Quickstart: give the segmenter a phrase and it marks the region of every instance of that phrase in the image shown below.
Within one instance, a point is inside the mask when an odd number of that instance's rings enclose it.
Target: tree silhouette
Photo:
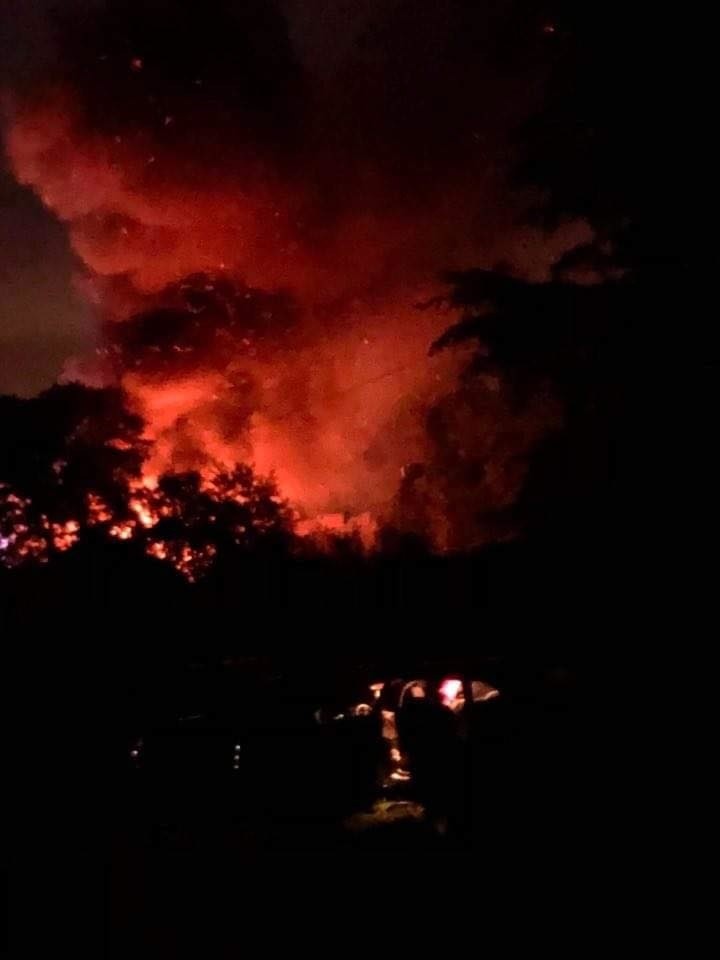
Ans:
[[[87,494],[92,490],[119,508],[124,504],[128,479],[138,477],[146,448],[141,438],[142,419],[126,410],[121,392],[113,389],[95,389],[76,384],[61,385],[56,385],[35,398],[0,397],[0,481],[12,487],[17,494],[31,499],[36,508],[61,517],[73,517],[83,510]]]
[[[142,420],[126,410],[120,391],[95,389],[76,384],[54,386],[35,398],[0,397],[0,531],[6,560],[25,556],[45,558],[55,550],[63,551],[76,542],[87,522],[90,497],[95,497],[114,518],[125,518],[129,511],[129,483],[139,477],[145,446],[141,438]]]
[[[296,328],[299,312],[291,297],[283,293],[264,291],[239,284],[222,275],[201,273],[191,275],[163,289],[144,311],[119,323],[110,323],[105,330],[111,346],[110,357],[121,373],[132,369],[145,377],[164,377],[198,372],[204,369],[222,369],[244,358],[260,356],[267,352],[274,356],[283,346],[288,333]]]
[[[131,540],[156,558],[168,561],[193,578],[227,555],[269,547],[286,548],[291,540],[292,517],[271,478],[258,478],[249,466],[241,465],[204,479],[197,473],[165,474],[154,489],[142,485],[141,467],[147,451],[141,419],[126,410],[120,391],[90,389],[77,384],[58,386],[31,400],[0,396],[0,558],[9,566],[32,560],[44,561],[85,541]]]
[[[620,4],[573,4],[560,0],[548,15],[548,82],[543,104],[517,135],[521,158],[515,179],[540,191],[529,218],[553,227],[569,219],[584,219],[594,230],[593,242],[574,248],[557,262],[547,283],[533,283],[495,271],[473,270],[449,275],[449,301],[461,317],[433,346],[437,350],[468,341],[477,344],[468,372],[468,383],[496,376],[522,409],[530,411],[543,391],[550,392],[562,405],[563,430],[550,430],[532,460],[522,496],[514,511],[537,532],[575,538],[608,536],[620,524],[630,531],[647,478],[640,451],[658,419],[646,410],[648,397],[660,395],[650,384],[657,345],[685,311],[687,292],[696,282],[699,259],[694,231],[688,229],[681,95],[676,76],[668,68],[666,51],[678,48],[682,32],[671,12],[636,10]]]
[[[251,553],[269,546],[287,548],[292,538],[292,515],[271,479],[256,477],[251,468],[245,465],[237,465],[233,470],[219,473],[205,483],[199,473],[167,474],[160,478],[157,489],[148,494],[148,505],[159,521],[144,533],[150,545],[149,553],[170,561],[194,578],[214,564],[228,562],[234,555]]]
[[[622,433],[621,423],[631,371],[623,371],[623,351],[631,352],[634,322],[640,299],[637,283],[632,278],[586,286],[557,280],[536,284],[479,270],[450,276],[452,304],[462,310],[461,319],[434,344],[435,350],[468,340],[475,340],[479,346],[468,368],[468,379],[497,376],[522,422],[530,422],[543,394],[554,398],[558,405],[556,422],[539,428],[538,441],[522,484],[523,490],[509,514],[510,522],[559,535],[561,530],[587,533],[587,523],[604,523],[609,506],[606,502],[616,449]]]

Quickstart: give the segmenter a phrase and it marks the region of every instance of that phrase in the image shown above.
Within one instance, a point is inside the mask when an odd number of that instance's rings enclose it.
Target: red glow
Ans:
[[[273,475],[296,514],[298,533],[322,539],[338,534],[355,536],[368,548],[384,520],[431,538],[437,548],[473,545],[499,535],[465,522],[512,506],[524,481],[526,454],[557,420],[557,409],[545,398],[520,415],[489,377],[479,404],[454,404],[441,433],[453,462],[461,465],[470,452],[478,461],[479,490],[462,491],[455,504],[454,491],[433,480],[418,482],[422,509],[414,507],[398,518],[397,498],[409,465],[431,461],[439,441],[428,436],[428,413],[456,388],[465,359],[457,350],[428,357],[429,346],[451,321],[441,309],[415,309],[441,290],[433,279],[443,269],[511,257],[517,244],[528,261],[552,261],[555,252],[544,237],[524,231],[501,250],[478,229],[478,209],[468,202],[467,185],[451,182],[399,209],[382,183],[370,195],[347,200],[326,216],[327,157],[293,171],[257,162],[250,144],[246,156],[209,177],[193,167],[193,156],[179,155],[161,138],[177,131],[183,116],[159,111],[156,136],[87,130],[71,93],[57,92],[18,111],[8,132],[8,150],[17,179],[35,189],[46,206],[67,224],[73,249],[83,265],[82,290],[105,322],[122,323],[135,313],[161,304],[167,287],[199,272],[267,292],[289,291],[301,320],[290,330],[276,317],[267,317],[268,331],[250,330],[229,354],[220,331],[195,364],[193,350],[181,341],[155,348],[183,362],[162,375],[131,364],[112,371],[128,395],[130,406],[144,417],[151,447],[142,478],[151,491],[162,473],[198,470],[208,482],[217,471],[247,462],[262,476]],[[132,538],[136,523],[151,529],[155,519],[141,495],[132,504],[134,519],[116,521],[109,532],[120,539]],[[108,376],[112,355],[105,366],[80,361],[72,367],[91,383]],[[96,522],[107,522],[107,510],[99,502],[90,508]],[[129,67],[137,73],[146,65],[135,55]],[[349,182],[359,171],[336,171]],[[566,249],[566,235],[555,246]]]
[[[305,347],[291,353],[280,349],[274,359],[243,357],[237,363],[253,379],[253,411],[245,429],[232,434],[227,428],[227,406],[233,397],[234,371],[229,368],[201,371],[162,384],[130,371],[123,378],[123,385],[147,424],[147,435],[154,445],[145,472],[148,481],[168,470],[229,468],[238,461],[251,463],[260,475],[275,475],[280,489],[299,513],[298,534],[358,534],[366,547],[372,544],[379,515],[388,510],[406,463],[424,458],[424,411],[454,380],[459,359],[449,355],[428,359],[427,346],[447,321],[444,317],[397,304],[366,313],[355,308],[337,329],[330,328]],[[355,325],[360,326],[364,336],[359,338]]]

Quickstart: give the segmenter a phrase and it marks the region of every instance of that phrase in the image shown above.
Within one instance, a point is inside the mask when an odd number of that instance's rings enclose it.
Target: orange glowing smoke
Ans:
[[[322,215],[328,165],[292,173],[266,164],[248,145],[241,162],[202,180],[191,156],[176,156],[159,131],[89,129],[71,94],[58,90],[17,108],[8,132],[8,152],[18,180],[33,187],[48,208],[67,224],[71,243],[83,266],[82,287],[103,320],[117,322],[157,301],[163,290],[193,273],[222,274],[238,283],[271,292],[288,291],[303,317],[299,336],[276,328],[274,349],[257,350],[250,335],[238,357],[206,355],[202,364],[159,377],[132,366],[116,372],[134,410],[145,418],[151,449],[144,471],[149,487],[163,472],[197,470],[207,477],[238,462],[251,464],[259,475],[272,475],[298,515],[298,532],[354,534],[369,545],[379,522],[389,518],[406,467],[427,458],[426,412],[452,391],[464,358],[449,351],[429,358],[428,347],[451,321],[444,313],[413,306],[438,291],[427,286],[438,270],[509,254],[520,244],[530,264],[540,248],[551,261],[546,242],[524,232],[499,250],[481,236],[462,186],[441,185],[403,205],[383,204],[382,189],[347,203],[326,222]],[[503,450],[487,475],[505,477],[507,465],[521,464],[539,434],[516,431],[517,445]],[[452,442],[463,450],[479,443],[479,427],[471,421]],[[157,129],[174,131],[182,120],[161,110]],[[514,466],[513,488],[496,493],[499,508],[516,496],[518,468]],[[149,67],[139,56],[130,62],[129,73],[145,78]],[[433,523],[436,542],[446,542],[441,519]],[[239,427],[233,423],[242,404],[252,403]],[[445,512],[446,491],[441,492],[436,514]],[[129,536],[127,524],[118,526],[114,536]],[[495,402],[487,391],[486,419]],[[239,390],[240,381],[253,383],[251,392]],[[184,351],[182,342],[165,349]]]
[[[262,475],[274,474],[281,490],[298,512],[303,529],[358,530],[366,544],[372,537],[376,516],[386,511],[398,486],[403,466],[424,456],[424,411],[453,384],[459,361],[447,354],[430,360],[427,347],[448,323],[446,315],[415,309],[414,303],[433,292],[401,274],[390,280],[383,277],[393,246],[399,242],[397,224],[352,218],[320,248],[302,242],[292,217],[303,196],[292,195],[287,185],[269,179],[247,191],[237,184],[206,184],[200,196],[174,181],[171,169],[160,179],[148,174],[146,161],[133,146],[83,132],[66,100],[18,115],[9,137],[10,152],[18,178],[35,186],[45,203],[68,223],[72,245],[89,272],[91,294],[103,298],[103,279],[125,276],[133,305],[193,272],[220,269],[272,291],[288,286],[304,310],[304,337],[272,356],[254,357],[251,347],[241,361],[255,383],[254,410],[243,433],[229,432],[225,420],[237,372],[225,363],[161,381],[130,369],[120,375],[133,407],[147,420],[147,436],[154,444],[144,472],[149,481],[166,471],[194,469],[209,472],[247,461]]]
[[[227,430],[227,405],[233,401],[234,377],[229,369],[203,370],[162,383],[132,372],[123,375],[122,383],[147,425],[147,436],[154,443],[145,470],[150,479],[170,470],[230,468],[235,462],[250,462],[260,475],[275,475],[280,489],[299,512],[307,530],[319,515],[356,516],[366,542],[374,522],[366,515],[382,513],[397,489],[404,464],[424,456],[424,415],[428,406],[452,384],[458,359],[447,355],[428,359],[427,345],[446,320],[430,313],[390,304],[382,312],[356,309],[354,318],[295,351],[279,351],[274,360],[243,358],[243,365],[255,384],[254,407],[246,428],[239,435]],[[338,531],[346,522],[329,517],[320,526]]]

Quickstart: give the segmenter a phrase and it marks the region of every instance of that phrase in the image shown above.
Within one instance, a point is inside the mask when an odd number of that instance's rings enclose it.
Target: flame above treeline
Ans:
[[[446,9],[441,22],[403,19],[400,63],[392,55],[392,29],[385,30],[382,58],[333,64],[335,84],[295,54],[281,13],[269,3],[174,5],[105,3],[102,15],[64,32],[58,69],[13,93],[7,146],[14,171],[65,224],[80,265],[77,285],[95,309],[102,334],[98,355],[72,360],[65,376],[122,387],[128,407],[143,419],[146,449],[134,512],[112,535],[122,537],[145,522],[160,476],[196,471],[206,487],[245,463],[259,476],[272,476],[299,532],[360,530],[368,546],[378,524],[391,523],[429,537],[438,548],[468,546],[509,532],[481,519],[506,510],[521,490],[528,452],[559,415],[547,398],[519,413],[493,378],[470,390],[458,382],[464,358],[448,350],[430,358],[429,347],[451,322],[443,310],[416,308],[438,292],[433,278],[448,267],[521,259],[525,274],[539,274],[568,240],[559,236],[554,248],[538,233],[514,227],[514,205],[499,202],[498,133],[520,108],[487,106],[481,85],[489,79],[474,50],[454,54],[452,29],[470,29]],[[446,459],[479,463],[471,488],[454,489],[441,464]],[[76,531],[66,528],[56,535],[69,543]],[[395,18],[403,5],[389,4]]]
[[[116,372],[133,408],[144,418],[151,450],[144,469],[149,482],[167,470],[199,470],[206,475],[244,461],[262,475],[272,475],[305,524],[322,515],[375,515],[388,509],[407,463],[423,459],[425,444],[424,417],[428,408],[454,384],[458,359],[449,355],[429,359],[428,346],[448,320],[416,309],[411,302],[351,305],[334,309],[332,320],[314,316],[291,296],[252,289],[224,274],[205,273],[164,288],[156,306],[127,322],[110,325],[103,359]]]
[[[199,473],[166,474],[153,484],[114,471],[111,497],[91,491],[76,492],[73,517],[67,520],[68,504],[52,503],[52,494],[36,498],[19,495],[0,483],[0,556],[6,566],[15,567],[34,561],[43,563],[76,547],[82,541],[100,538],[107,542],[134,542],[149,556],[170,563],[192,582],[205,573],[218,557],[273,547],[296,553],[301,542],[294,533],[294,517],[272,481],[255,476],[249,467],[238,466],[234,470],[203,477]],[[53,466],[61,485],[67,462],[57,461]],[[42,510],[54,507],[55,519]]]

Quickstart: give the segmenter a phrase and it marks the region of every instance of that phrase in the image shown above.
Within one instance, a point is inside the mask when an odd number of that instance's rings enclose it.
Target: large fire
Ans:
[[[423,485],[421,465],[451,446],[456,457],[480,460],[482,511],[504,510],[521,489],[526,455],[558,414],[544,399],[529,419],[512,409],[497,382],[480,386],[481,398],[462,408],[441,441],[427,433],[427,413],[456,390],[463,358],[450,350],[430,358],[429,347],[450,322],[440,309],[416,309],[438,292],[433,278],[443,269],[522,255],[528,274],[542,272],[555,253],[539,233],[512,228],[513,212],[496,203],[497,174],[475,148],[484,142],[457,103],[449,101],[433,141],[423,118],[383,100],[377,76],[358,68],[357,104],[342,104],[332,87],[303,76],[272,16],[253,9],[240,31],[224,30],[225,5],[219,4],[216,25],[209,13],[168,28],[165,6],[152,3],[118,14],[80,47],[77,39],[55,81],[14,99],[8,131],[8,151],[14,171],[66,225],[81,267],[78,283],[96,309],[105,337],[99,357],[73,364],[88,381],[120,383],[130,407],[144,419],[149,450],[130,516],[111,524],[109,533],[120,540],[160,522],[154,491],[162,474],[198,471],[206,488],[240,462],[275,480],[301,535],[355,534],[369,547],[380,524],[397,520],[399,491]],[[459,543],[460,530],[470,546],[486,536],[461,519],[449,536],[448,490],[438,488],[419,527],[440,548]],[[468,84],[477,57],[464,66],[443,67],[442,83]],[[426,56],[419,44],[416,90],[432,91],[433,77],[424,78]],[[65,527],[52,534],[69,546],[76,531]],[[159,540],[149,547],[154,556],[167,557],[169,547]],[[403,514],[411,529],[418,507]],[[189,566],[181,545],[176,563]]]
[[[305,525],[328,513],[335,527],[337,515],[378,515],[389,507],[405,465],[424,457],[424,414],[433,401],[453,387],[459,360],[449,354],[428,358],[428,347],[449,323],[443,312],[416,309],[434,290],[404,277],[379,282],[388,253],[388,223],[345,224],[342,255],[334,243],[316,250],[281,236],[291,206],[279,187],[274,203],[239,192],[188,194],[171,185],[153,181],[110,140],[83,140],[60,107],[23,114],[11,129],[10,148],[18,177],[37,186],[45,203],[69,223],[73,245],[85,265],[87,289],[113,324],[128,322],[116,314],[163,304],[163,292],[189,275],[202,276],[209,285],[257,284],[270,291],[289,290],[300,314],[300,329],[284,329],[283,320],[236,340],[236,354],[208,345],[197,363],[183,331],[160,346],[151,345],[144,360],[161,349],[189,362],[161,371],[140,363],[115,371],[134,408],[145,418],[152,451],[145,467],[148,481],[171,469],[215,470],[248,461],[262,474],[273,474]],[[242,407],[242,427],[234,423]]]

